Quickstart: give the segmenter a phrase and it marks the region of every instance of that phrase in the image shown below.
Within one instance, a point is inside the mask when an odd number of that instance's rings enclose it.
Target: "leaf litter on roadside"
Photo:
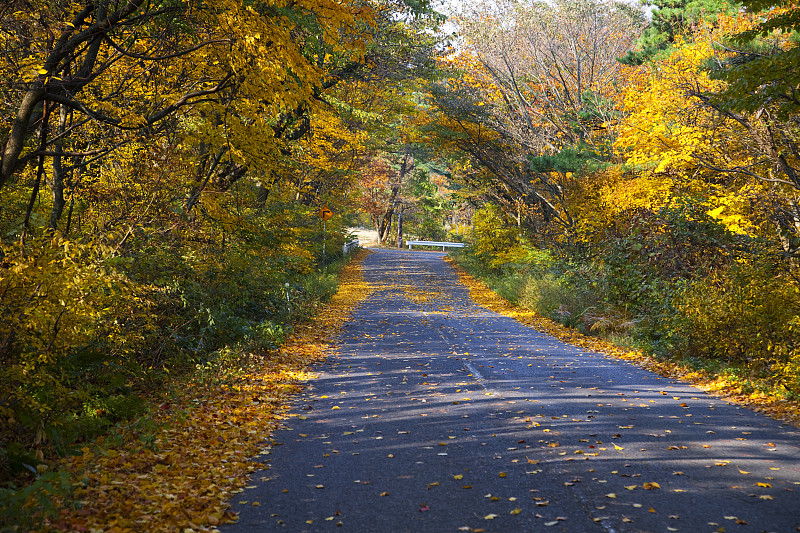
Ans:
[[[330,349],[329,343],[349,315],[374,290],[361,277],[360,263],[368,252],[362,252],[344,268],[339,278],[339,290],[326,307],[309,323],[300,324],[277,353],[258,358],[258,363],[230,383],[187,383],[164,408],[156,410],[153,416],[158,428],[153,445],[141,442],[133,432],[122,433],[120,446],[83,447],[81,455],[64,459],[63,467],[75,480],[75,505],[62,511],[55,521],[42,523],[41,529],[52,531],[180,531],[184,530],[211,531],[219,524],[236,520],[227,503],[233,495],[242,492],[249,475],[263,466],[250,459],[263,450],[272,433],[286,416],[286,402],[312,376],[307,370],[310,364],[325,357]]]

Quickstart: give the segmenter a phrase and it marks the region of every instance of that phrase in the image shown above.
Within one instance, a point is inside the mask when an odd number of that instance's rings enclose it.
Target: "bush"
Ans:
[[[323,272],[312,272],[312,255],[292,242],[279,254],[272,247],[234,241],[221,246],[198,247],[194,240],[148,238],[143,232],[128,240],[126,250],[113,250],[94,241],[74,242],[59,237],[30,239],[24,248],[14,245],[3,247],[0,274],[0,418],[6,422],[0,426],[0,481],[19,480],[73,447],[105,433],[115,424],[138,417],[146,410],[142,396],[157,392],[170,374],[190,371],[245,347],[266,355],[282,342],[292,322],[310,317],[336,290],[336,272],[344,260],[328,266]]]
[[[800,332],[796,328],[800,306],[797,283],[785,272],[764,260],[753,264],[737,263],[706,278],[696,280],[686,285],[677,298],[675,307],[682,317],[680,325],[686,338],[687,355],[721,359],[748,366],[753,372],[780,375],[796,360],[800,343]]]
[[[476,211],[473,217],[473,228],[474,254],[483,262],[491,268],[499,271],[507,265],[523,261],[526,255],[524,247],[521,228],[513,224],[503,215],[498,207],[492,204],[488,204],[484,207]]]

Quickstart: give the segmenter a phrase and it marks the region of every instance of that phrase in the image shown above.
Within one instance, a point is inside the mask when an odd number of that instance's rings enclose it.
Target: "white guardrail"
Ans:
[[[441,247],[444,252],[446,247],[455,248],[461,248],[466,247],[464,243],[449,242],[427,241],[422,241],[410,240],[406,242],[408,246],[409,250],[411,250],[413,245],[422,246],[432,246]]]
[[[359,247],[359,239],[356,238],[355,240],[348,242],[346,242],[343,246],[343,254],[346,255],[356,248]]]

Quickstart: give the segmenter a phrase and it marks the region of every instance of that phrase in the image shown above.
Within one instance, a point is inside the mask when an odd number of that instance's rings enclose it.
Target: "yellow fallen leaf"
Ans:
[[[463,474],[459,474],[457,475],[453,475],[453,477],[455,480],[459,480],[463,479]]]
[[[497,514],[489,514],[485,516],[484,515],[484,519],[488,520],[492,520],[498,516]]]
[[[499,475],[499,477],[504,478],[508,475],[507,474],[506,472],[500,472]]]
[[[341,408],[338,406],[334,406],[330,409],[335,410],[337,410]]]
[[[771,488],[771,484],[769,483],[759,482],[755,484],[757,485],[756,486],[767,488]]]
[[[618,496],[614,493],[610,493],[605,495],[607,496],[605,497],[611,498],[615,498]]]
[[[645,482],[642,487],[646,490],[650,490],[662,488],[661,487],[657,482]]]
[[[511,516],[512,515],[517,515],[521,513],[523,509],[517,508],[510,511]]]

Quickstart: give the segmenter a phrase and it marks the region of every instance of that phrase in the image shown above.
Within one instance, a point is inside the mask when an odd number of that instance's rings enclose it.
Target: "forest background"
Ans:
[[[35,480],[49,483],[57,461],[121,424],[134,424],[184,377],[236,366],[245,353],[269,357],[297,322],[307,318],[336,291],[337,260],[349,226],[374,225],[381,244],[401,244],[404,238],[464,240],[472,245],[458,260],[510,300],[576,329],[658,357],[677,360],[734,384],[741,392],[791,402],[800,396],[799,169],[800,11],[790,2],[655,1],[653,9],[596,0],[476,2],[448,20],[424,0],[83,0],[12,0],[0,6],[0,140],[0,482],[8,499]],[[336,214],[325,226],[316,213],[325,206]]]

